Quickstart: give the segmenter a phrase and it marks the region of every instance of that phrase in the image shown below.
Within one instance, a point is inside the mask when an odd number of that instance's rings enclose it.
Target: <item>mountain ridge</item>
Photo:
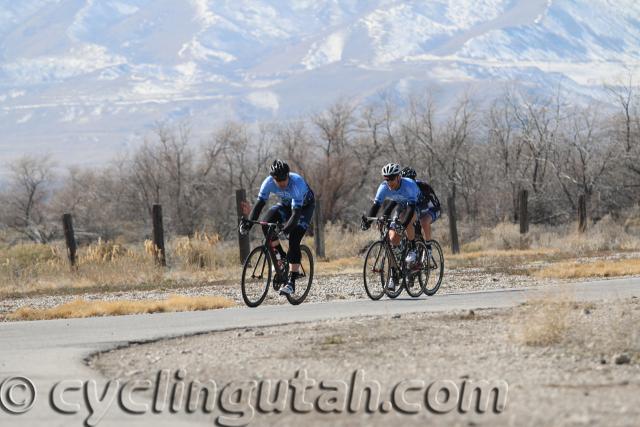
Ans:
[[[631,1],[517,0],[446,0],[423,2],[342,0],[236,1],[192,0],[184,3],[165,0],[27,0],[19,2],[0,0],[0,120],[6,136],[0,144],[5,160],[23,153],[49,152],[66,163],[98,164],[139,143],[156,121],[189,119],[197,132],[207,132],[225,120],[257,121],[285,120],[323,109],[340,98],[363,102],[385,91],[405,95],[429,88],[440,95],[444,104],[472,86],[484,98],[491,97],[501,85],[515,82],[542,92],[556,90],[559,85],[578,97],[604,99],[602,83],[611,83],[638,64],[640,56],[640,6]]]

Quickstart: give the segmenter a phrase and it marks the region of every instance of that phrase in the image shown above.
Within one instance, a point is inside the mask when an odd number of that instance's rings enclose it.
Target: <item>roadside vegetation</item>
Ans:
[[[138,314],[145,314],[163,312],[194,311],[218,309],[230,307],[235,304],[226,298],[218,297],[189,297],[176,295],[164,300],[123,300],[109,301],[77,299],[71,302],[47,309],[36,309],[28,307],[23,307],[8,315],[8,320],[43,320],[69,318],[79,318],[101,316],[108,316]]]
[[[26,243],[0,246],[0,296],[4,297],[34,294],[81,294],[86,291],[109,292],[133,289],[175,289],[220,283],[237,282],[241,270],[237,241],[222,239],[218,234],[198,233],[192,237],[170,237],[166,245],[168,268],[155,265],[151,242],[128,243],[122,239],[97,242],[79,247],[76,269],[70,269],[64,244],[60,241],[46,244]],[[640,237],[624,227],[622,219],[618,221],[606,217],[582,234],[578,233],[574,224],[562,227],[533,226],[525,236],[519,234],[517,224],[501,223],[492,228],[479,228],[462,223],[462,235],[470,242],[462,246],[462,252],[454,255],[447,249],[448,241],[446,219],[436,225],[434,234],[444,244],[447,270],[472,269],[545,278],[570,279],[592,277],[610,277],[640,274]],[[370,242],[377,238],[376,231],[363,232],[351,229],[340,223],[330,223],[325,227],[326,259],[316,259],[316,274],[360,274],[362,266],[362,254]],[[305,243],[313,248],[313,237],[305,237]],[[259,237],[259,230],[254,230],[253,237]]]

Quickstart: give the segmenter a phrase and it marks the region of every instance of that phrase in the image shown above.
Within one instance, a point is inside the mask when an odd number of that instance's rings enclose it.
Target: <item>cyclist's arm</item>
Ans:
[[[393,210],[397,205],[397,202],[391,200],[387,207],[384,210],[383,215],[387,217],[389,217],[391,214]]]
[[[273,192],[273,185],[270,175],[261,184],[257,200],[253,207],[249,217],[250,220],[255,221],[257,220],[268,199],[271,192]]]
[[[369,210],[368,215],[369,217],[373,217],[377,215],[379,209],[386,197],[388,191],[387,187],[385,183],[381,183],[378,188],[375,196],[373,204]]]
[[[283,228],[283,232],[287,234],[288,234],[297,226],[302,213],[302,209],[300,208],[293,208],[292,210],[292,214],[291,216]]]
[[[420,194],[420,190],[416,183],[409,181],[412,185],[406,188],[407,192],[408,204],[407,208],[404,213],[405,217],[401,221],[405,229],[410,223],[416,210],[416,206]]]
[[[260,214],[262,210],[266,204],[266,201],[260,198],[259,198],[253,207],[251,212],[249,216],[249,220],[256,221],[260,215]]]
[[[412,219],[416,209],[416,205],[412,203],[410,203],[404,213],[405,216],[404,219],[400,219],[402,223],[405,228],[410,224],[411,220]]]
[[[371,217],[375,217],[377,214],[381,206],[381,204],[377,202],[374,202],[370,208],[367,216]]]

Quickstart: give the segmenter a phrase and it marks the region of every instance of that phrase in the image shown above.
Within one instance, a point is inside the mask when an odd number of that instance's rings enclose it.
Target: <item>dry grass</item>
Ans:
[[[563,339],[567,332],[569,327],[568,316],[572,308],[572,304],[566,296],[556,295],[550,295],[533,299],[524,304],[514,312],[513,322],[514,328],[514,337],[517,341],[526,345],[535,346],[547,346],[558,343]]]
[[[540,248],[538,249],[532,249],[520,250],[516,249],[506,250],[501,250],[491,249],[483,251],[464,252],[457,254],[447,254],[447,260],[476,260],[480,258],[515,258],[538,259],[545,256],[552,256],[560,253],[559,249],[549,248]]]
[[[640,259],[611,260],[586,263],[572,262],[559,263],[552,265],[534,273],[535,277],[546,278],[558,278],[565,279],[595,277],[609,277],[635,275],[640,275]]]
[[[523,236],[519,232],[519,225],[511,223],[501,223],[492,228],[479,228],[480,237],[462,245],[462,253],[485,252],[489,250],[507,251],[516,250],[555,250],[575,255],[619,251],[633,251],[640,250],[640,236],[634,233],[634,228],[630,226],[630,220],[616,222],[611,216],[606,216],[594,225],[590,226],[586,233],[578,233],[576,223],[556,227],[535,225],[531,225],[529,233]]]
[[[135,248],[125,248],[117,243],[99,242],[93,245],[78,249],[77,268],[72,272],[66,258],[66,251],[61,243],[49,245],[17,245],[11,248],[0,249],[0,293],[26,293],[42,290],[54,290],[62,288],[77,288],[115,286],[146,283],[152,281],[162,280],[161,273],[155,266],[152,259]]]
[[[328,223],[325,227],[324,231],[325,235],[325,253],[328,260],[334,260],[356,256],[373,241],[379,238],[376,230],[372,230],[376,227],[373,227],[367,232],[359,230],[352,231],[347,228],[341,223]]]
[[[11,320],[41,320],[67,318],[83,318],[87,317],[153,313],[163,312],[193,311],[226,308],[235,305],[232,301],[222,297],[198,297],[172,296],[165,300],[142,300],[90,301],[79,299],[48,309],[38,309],[23,307],[8,315],[7,318]]]
[[[223,242],[217,234],[200,233],[190,238],[184,237],[171,238],[166,244],[169,269],[158,268],[154,263],[154,248],[151,242],[127,243],[123,240],[103,241],[79,248],[77,270],[70,271],[63,242],[58,242],[50,245],[24,244],[0,247],[0,295],[21,295],[37,293],[80,293],[88,289],[95,291],[160,287],[165,288],[198,286],[220,281],[238,280],[240,273],[239,251],[235,239]],[[471,223],[460,224],[462,238],[480,237],[463,245],[461,254],[453,255],[447,252],[446,220],[434,225],[434,236],[442,242],[449,268],[478,267],[513,274],[528,274],[535,264],[572,260],[579,256],[635,250],[640,250],[640,234],[636,233],[635,217],[618,221],[606,216],[584,234],[576,234],[574,225],[553,228],[532,225],[530,233],[524,237],[519,234],[517,224],[503,223],[491,228],[480,228]],[[360,273],[362,265],[362,253],[378,236],[375,230],[363,231],[353,230],[339,223],[328,223],[325,228],[326,259],[316,259],[316,275]],[[638,274],[635,269],[627,269],[617,263],[607,263],[607,270],[598,266],[590,268],[581,265],[575,269],[581,271],[567,275],[567,264],[559,265],[556,270],[564,274],[554,273],[549,269],[538,277],[605,277],[609,275]],[[304,243],[313,248],[313,238],[305,237]],[[259,243],[254,240],[252,247]],[[253,236],[259,238],[261,233]]]
[[[77,269],[70,269],[63,242],[59,242],[48,245],[34,244],[20,244],[9,247],[0,248],[0,295],[15,295],[46,292],[57,293],[63,291],[92,289],[93,290],[146,287],[153,285],[157,287],[186,286],[209,283],[238,277],[240,273],[239,254],[235,242],[221,242],[217,236],[201,234],[191,239],[179,238],[169,240],[166,245],[167,249],[169,269],[159,268],[154,263],[153,245],[148,242],[127,245],[119,241],[100,241],[88,246],[81,246],[77,251]]]

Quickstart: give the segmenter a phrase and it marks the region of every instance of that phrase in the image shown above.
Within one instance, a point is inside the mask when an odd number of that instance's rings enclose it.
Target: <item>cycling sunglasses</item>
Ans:
[[[383,177],[385,181],[392,181],[396,179],[399,175],[395,174],[397,175],[388,175]]]
[[[272,175],[275,181],[278,182],[282,182],[286,180],[288,176],[288,175],[283,176],[283,177]]]

